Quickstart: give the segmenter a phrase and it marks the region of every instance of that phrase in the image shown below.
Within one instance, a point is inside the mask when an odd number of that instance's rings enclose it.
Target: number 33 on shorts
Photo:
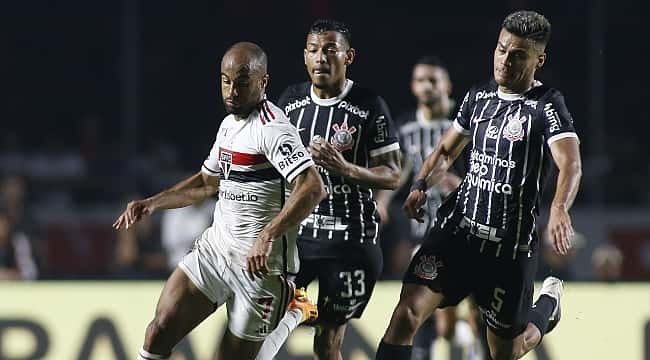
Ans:
[[[343,298],[349,298],[353,296],[361,296],[365,295],[366,291],[365,284],[365,271],[360,269],[352,271],[344,271],[339,273],[339,278],[343,280],[343,290],[340,295]]]

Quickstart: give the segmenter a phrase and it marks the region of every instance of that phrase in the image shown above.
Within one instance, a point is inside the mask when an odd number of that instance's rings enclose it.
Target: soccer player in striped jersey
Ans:
[[[218,351],[217,359],[232,359],[234,353],[238,359],[255,359],[264,339],[279,323],[293,294],[285,273],[297,271],[298,263],[296,241],[297,226],[324,196],[323,184],[311,158],[302,144],[295,129],[280,109],[266,100],[264,93],[268,80],[266,55],[260,47],[252,43],[237,43],[226,52],[221,63],[221,89],[225,107],[229,114],[222,121],[213,147],[199,172],[171,188],[149,198],[130,202],[113,226],[118,229],[131,226],[143,217],[159,209],[179,208],[200,202],[219,192],[219,198],[215,208],[213,224],[196,240],[192,249],[180,262],[163,289],[153,319],[147,328],[144,343],[138,355],[137,360],[168,360],[173,347],[196,326],[226,302],[228,309],[228,326]],[[293,183],[293,191],[288,196],[287,183]]]
[[[409,217],[421,219],[418,209],[426,202],[426,190],[436,182],[467,144],[471,148],[469,170],[460,186],[442,204],[426,241],[415,256],[405,275],[401,296],[378,350],[377,359],[409,359],[413,335],[420,325],[436,308],[454,305],[472,293],[488,328],[487,337],[491,355],[495,360],[520,358],[540,343],[543,335],[555,327],[560,317],[561,280],[550,276],[544,280],[538,299],[533,306],[533,283],[538,255],[538,244],[535,223],[547,161],[551,155],[559,171],[548,227],[554,248],[560,254],[567,254],[573,232],[569,211],[578,190],[581,173],[579,145],[573,122],[560,92],[535,80],[535,72],[544,65],[546,58],[545,48],[550,36],[550,24],[544,16],[532,11],[518,11],[507,16],[502,24],[494,53],[493,80],[472,87],[465,97],[452,128],[444,136],[441,143],[426,160],[403,207]]]
[[[298,244],[301,266],[295,280],[297,287],[305,287],[315,279],[319,281],[318,320],[314,343],[315,355],[320,359],[340,359],[345,325],[349,319],[360,317],[370,297],[381,270],[383,261],[378,238],[379,221],[372,189],[393,189],[398,186],[400,177],[399,144],[388,107],[380,96],[345,77],[347,68],[354,61],[355,49],[351,46],[350,31],[343,23],[329,20],[318,20],[310,27],[304,51],[304,60],[311,81],[289,86],[280,98],[278,104],[297,128],[304,144],[308,145],[329,194],[300,226]],[[260,352],[272,356],[278,348],[270,345],[267,352],[266,345]],[[288,334],[286,333],[273,341],[280,345]],[[296,328],[293,320],[289,329]]]

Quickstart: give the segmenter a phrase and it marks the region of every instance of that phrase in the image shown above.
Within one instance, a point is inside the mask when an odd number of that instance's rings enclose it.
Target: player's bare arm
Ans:
[[[566,255],[570,249],[571,245],[570,241],[574,233],[570,216],[568,212],[572,205],[577,194],[582,173],[578,141],[573,138],[567,138],[553,142],[550,147],[553,159],[559,170],[554,198],[551,205],[548,227],[549,234],[555,251],[559,254]]]
[[[289,228],[297,225],[306,217],[311,213],[314,208],[326,195],[323,182],[314,166],[308,168],[295,178],[293,182],[293,189],[283,208],[278,214],[260,233],[247,258],[247,263],[248,271],[252,274],[268,273],[268,257],[271,251],[271,247],[274,240],[280,238]]]
[[[417,191],[411,191],[404,204],[403,208],[408,217],[414,219],[419,222],[423,222],[423,215],[419,210],[426,201],[426,189],[436,184],[446,175],[447,171],[460,154],[469,141],[469,138],[451,127],[445,134],[441,142],[425,160],[420,171],[416,177],[415,182],[424,182],[422,188]]]
[[[123,227],[128,228],[145,216],[149,215],[159,209],[169,209],[185,207],[202,201],[216,194],[219,186],[219,178],[210,176],[198,171],[197,173],[178,183],[172,187],[146,199],[136,200],[129,202],[123,213],[118,217],[113,226],[117,231]]]
[[[365,185],[372,188],[381,189],[395,189],[399,186],[401,169],[400,160],[401,155],[398,149],[379,155],[371,157],[368,168],[356,165],[345,160],[344,156],[329,143],[318,138],[311,142],[310,147],[311,154],[316,164],[321,166],[328,170],[345,177],[357,183]]]

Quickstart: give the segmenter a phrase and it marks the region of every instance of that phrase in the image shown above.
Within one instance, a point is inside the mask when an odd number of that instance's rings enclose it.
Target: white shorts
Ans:
[[[293,295],[290,287],[285,277],[281,275],[266,275],[261,278],[257,277],[252,279],[245,268],[235,264],[231,264],[208,243],[216,240],[213,229],[208,228],[195,243],[192,250],[180,261],[178,265],[203,294],[218,307],[226,303],[228,318],[228,327],[231,333],[242,339],[252,341],[263,341],[268,334],[273,331],[285,313],[287,306]]]

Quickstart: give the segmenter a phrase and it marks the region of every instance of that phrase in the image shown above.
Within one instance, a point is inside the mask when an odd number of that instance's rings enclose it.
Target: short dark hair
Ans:
[[[414,64],[414,66],[417,65],[424,65],[435,66],[446,69],[446,67],[444,63],[441,58],[435,55],[426,55],[419,58],[418,58]]]
[[[330,31],[334,31],[340,33],[344,37],[350,47],[351,45],[351,32],[348,26],[342,22],[334,20],[328,19],[317,19],[311,26],[309,30],[309,34],[320,34],[324,32]]]
[[[501,27],[518,36],[533,40],[537,43],[545,45],[549,42],[551,33],[551,23],[542,15],[533,11],[517,11],[508,15],[504,20]]]

